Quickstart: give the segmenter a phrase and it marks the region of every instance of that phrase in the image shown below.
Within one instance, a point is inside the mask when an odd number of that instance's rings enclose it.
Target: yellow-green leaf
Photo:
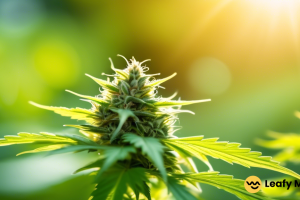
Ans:
[[[186,101],[179,101],[181,100],[175,101],[158,101],[153,103],[154,106],[159,107],[177,106],[188,105],[198,103],[207,102],[212,100],[209,99],[205,99],[203,100]]]
[[[96,121],[93,119],[97,117],[97,116],[93,111],[81,108],[72,108],[60,107],[46,106],[38,104],[34,102],[29,102],[33,105],[40,108],[53,111],[58,114],[63,115],[61,116],[71,117],[71,119],[83,120],[91,124],[92,124]]]
[[[300,134],[290,133],[283,134],[283,133],[272,132],[268,132],[268,136],[272,138],[274,138],[274,140],[267,140],[257,139],[256,142],[259,145],[267,148],[276,149],[282,149],[282,151],[277,154],[274,157],[273,156],[274,160],[282,162],[288,161],[296,163],[300,163]]]
[[[119,89],[111,83],[107,81],[100,79],[94,77],[88,74],[85,75],[91,78],[97,83],[104,88],[112,91],[113,92],[119,92]]]
[[[207,139],[203,139],[203,136],[198,136],[194,137],[190,137],[177,139],[162,139],[161,141],[168,147],[173,150],[178,151],[182,151],[182,149],[195,157],[199,157],[199,153],[219,159],[221,159],[229,163],[236,163],[246,167],[255,167],[268,169],[276,171],[293,176],[300,179],[300,175],[295,172],[284,167],[280,166],[278,162],[274,161],[268,156],[261,156],[261,152],[255,152],[248,148],[239,148],[240,144],[239,143],[217,142],[218,138]]]
[[[109,58],[109,59],[111,63],[111,69],[115,71],[119,76],[120,74],[120,78],[125,79],[127,79],[129,77],[128,72],[127,74],[124,70],[116,69],[114,66],[111,58]]]
[[[168,77],[161,79],[160,79],[147,83],[145,87],[152,87],[157,86],[163,83],[164,82],[168,81],[169,80],[178,74],[176,73],[174,73]]]
[[[54,134],[48,133],[43,133],[45,132],[38,134],[33,133],[29,133],[21,132],[23,133],[18,133],[18,135],[16,136],[12,136],[8,135],[3,137],[5,138],[1,139],[0,140],[0,146],[4,146],[16,144],[36,143],[49,144],[53,143],[68,144],[75,144],[78,142],[69,138],[58,136]]]
[[[229,175],[219,175],[219,172],[201,172],[201,173],[179,174],[172,174],[174,178],[175,177],[186,180],[192,182],[197,182],[211,185],[224,190],[235,195],[241,199],[244,200],[270,200],[272,199],[266,196],[261,192],[253,193],[249,193],[244,187],[244,180],[237,179],[233,179],[233,177]]]
[[[31,153],[35,153],[47,151],[51,151],[63,148],[64,147],[68,145],[62,144],[57,144],[55,145],[49,145],[34,149],[34,150],[25,151],[20,153],[15,156],[18,156],[24,154]]]
[[[97,97],[95,97],[84,95],[79,94],[69,90],[65,90],[68,92],[80,97],[93,101],[101,105],[104,104],[108,104],[110,103],[105,100]]]

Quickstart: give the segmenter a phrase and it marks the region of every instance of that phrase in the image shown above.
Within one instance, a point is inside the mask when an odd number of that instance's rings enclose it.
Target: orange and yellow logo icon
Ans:
[[[259,191],[260,191],[260,190],[262,186],[261,180],[258,177],[254,176],[250,176],[245,180],[244,185],[245,189],[249,192],[251,193],[255,193]]]

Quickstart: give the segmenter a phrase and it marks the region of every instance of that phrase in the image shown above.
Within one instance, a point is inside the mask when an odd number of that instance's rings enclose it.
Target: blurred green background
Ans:
[[[218,137],[223,141],[238,142],[257,151],[262,151],[264,155],[274,155],[276,152],[254,145],[254,138],[263,138],[267,130],[282,132],[300,132],[300,121],[293,116],[294,110],[300,110],[300,1],[262,0],[245,0],[237,1],[229,0],[141,1],[37,0],[0,0],[0,136],[14,135],[18,132],[53,132],[76,131],[62,126],[73,121],[48,111],[39,109],[28,104],[29,100],[46,105],[89,108],[89,104],[64,91],[68,89],[82,94],[97,95],[99,86],[83,74],[87,73],[103,79],[102,72],[112,74],[108,57],[112,58],[117,69],[126,67],[124,59],[115,56],[121,54],[128,58],[133,56],[140,61],[150,58],[152,61],[147,63],[151,73],[161,72],[161,78],[178,71],[177,76],[163,85],[167,88],[159,90],[161,95],[168,96],[177,90],[181,99],[188,100],[211,98],[211,102],[185,107],[196,112],[196,116],[181,113],[179,125],[183,127],[176,135],[181,136],[203,135],[207,138]],[[0,151],[0,200],[63,200],[67,199],[78,200],[88,199],[90,193],[93,189],[91,177],[80,175],[72,175],[73,171],[91,160],[93,156],[85,153],[49,156],[45,154],[14,156],[22,150],[27,150],[31,146],[22,145],[2,147]],[[215,170],[225,174],[233,174],[235,178],[245,179],[252,174],[264,179],[278,176],[282,174],[262,169],[249,169],[209,158]],[[204,198],[209,200],[213,199],[238,199],[232,195],[221,190],[202,184]],[[208,167],[197,161],[199,170],[206,171]],[[300,173],[299,167],[288,163],[288,167]]]

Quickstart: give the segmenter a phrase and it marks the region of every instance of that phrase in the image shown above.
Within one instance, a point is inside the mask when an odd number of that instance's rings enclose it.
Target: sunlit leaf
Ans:
[[[0,140],[0,146],[4,146],[16,144],[36,143],[43,144],[51,144],[55,143],[62,144],[75,144],[78,142],[74,140],[69,138],[58,136],[54,134],[48,133],[43,132],[38,134],[33,133],[29,133],[21,132],[23,133],[18,133],[18,135],[16,136],[12,136],[8,135],[3,137],[5,138],[1,139]]]
[[[158,101],[152,104],[155,106],[158,107],[164,107],[175,106],[188,105],[198,103],[207,102],[211,100],[209,99],[205,99],[203,100],[187,101],[179,101],[181,100],[175,101]]]
[[[111,63],[111,69],[115,71],[118,75],[121,75],[119,76],[123,79],[128,79],[129,75],[123,70],[117,69],[115,68],[111,59],[110,57],[109,59]]]
[[[20,153],[15,156],[18,156],[23,154],[32,153],[36,153],[40,152],[51,151],[55,150],[60,149],[66,146],[65,144],[56,144],[54,145],[49,145],[34,149],[34,150],[25,151]]]
[[[113,92],[119,92],[119,89],[111,83],[107,81],[100,79],[94,77],[88,74],[85,75],[91,78],[97,83],[104,88],[109,90]]]
[[[272,138],[274,138],[274,140],[268,140],[256,139],[256,143],[261,146],[268,148],[275,149],[282,149],[282,151],[277,154],[273,157],[275,159],[274,160],[282,162],[288,161],[296,163],[300,163],[300,134],[290,133],[285,134],[281,133],[273,132],[268,132],[268,136]]]
[[[168,77],[161,79],[160,79],[147,83],[145,87],[152,87],[157,86],[169,80],[178,74],[176,73],[174,73]]]
[[[300,179],[300,175],[293,171],[279,165],[278,162],[271,160],[271,157],[265,156],[261,156],[261,152],[254,152],[247,148],[239,148],[240,144],[239,143],[217,142],[218,138],[207,139],[203,139],[203,136],[198,136],[194,137],[190,137],[177,139],[165,139],[161,140],[165,145],[172,149],[176,151],[180,151],[184,150],[185,153],[192,155],[199,158],[199,153],[223,160],[230,163],[236,163],[246,167],[253,167],[264,168],[276,171],[293,176]]]
[[[84,95],[79,94],[69,90],[65,90],[68,92],[75,95],[83,98],[86,99],[90,100],[97,103],[101,105],[104,104],[108,104],[110,103],[105,100],[98,97],[95,97]]]
[[[244,189],[244,180],[237,179],[233,179],[233,177],[228,175],[219,175],[219,172],[201,172],[201,173],[179,174],[173,174],[173,177],[175,177],[189,181],[194,181],[202,183],[211,185],[224,190],[235,195],[241,199],[244,200],[269,200],[272,198],[267,197],[261,192],[254,193],[250,193]]]
[[[93,111],[81,108],[73,108],[59,107],[47,106],[41,105],[33,102],[29,102],[33,105],[40,108],[53,111],[58,114],[63,115],[61,116],[71,117],[71,119],[83,120],[91,124],[92,124],[95,122],[94,118],[98,117]]]

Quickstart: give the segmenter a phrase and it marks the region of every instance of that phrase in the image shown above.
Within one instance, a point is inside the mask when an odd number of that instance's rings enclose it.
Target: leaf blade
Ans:
[[[300,175],[295,172],[284,167],[280,166],[278,162],[272,160],[271,157],[261,156],[261,153],[259,152],[250,151],[250,149],[243,148],[239,148],[240,144],[239,143],[217,142],[218,138],[207,139],[203,139],[203,136],[196,137],[191,137],[176,139],[166,139],[160,140],[168,147],[176,151],[183,149],[187,152],[190,152],[190,154],[197,157],[199,153],[216,158],[217,159],[221,159],[229,163],[234,163],[242,165],[246,167],[255,167],[268,169],[276,171],[293,176],[300,179]]]
[[[61,116],[71,117],[71,119],[83,120],[91,124],[94,124],[95,120],[93,119],[98,116],[93,112],[93,111],[81,108],[72,108],[60,107],[46,106],[35,103],[30,101],[29,103],[37,107],[44,109],[53,111],[58,114],[63,115]]]
[[[202,173],[181,174],[173,174],[175,177],[184,179],[188,181],[193,181],[197,182],[211,185],[224,190],[235,195],[241,199],[244,200],[270,200],[271,198],[264,196],[263,192],[251,193],[247,192],[244,187],[244,180],[237,179],[233,179],[233,177],[228,175],[219,175],[219,172],[200,172]]]
[[[210,99],[203,99],[205,100],[201,100],[187,101],[171,101],[173,100],[166,101],[168,100],[164,101],[158,101],[153,103],[154,106],[159,107],[164,107],[177,106],[188,105],[197,103],[201,103],[211,101]]]
[[[86,95],[82,95],[69,90],[65,90],[68,92],[75,95],[83,98],[86,99],[93,101],[101,105],[104,104],[108,105],[110,103],[108,102],[103,99],[96,97],[94,97]]]
[[[143,154],[148,155],[152,162],[154,163],[161,173],[162,176],[165,181],[167,180],[167,176],[166,171],[164,167],[162,155],[163,151],[163,146],[159,141],[158,139],[150,137],[141,137],[137,135],[129,133],[127,133],[123,135],[123,137],[124,141],[134,145],[137,148],[141,148]]]

